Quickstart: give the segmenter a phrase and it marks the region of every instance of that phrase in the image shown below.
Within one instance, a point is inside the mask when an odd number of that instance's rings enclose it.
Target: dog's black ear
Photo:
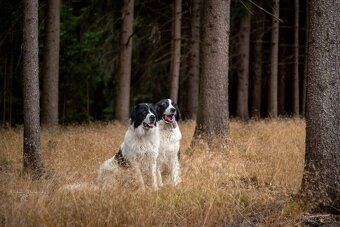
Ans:
[[[181,113],[180,112],[177,104],[175,104],[176,112],[176,113],[175,117],[177,122],[181,119]]]
[[[133,108],[132,112],[131,110],[130,119],[130,124],[133,124],[137,119],[137,114],[136,109],[137,111],[137,106],[136,104]]]
[[[156,127],[157,125],[157,121],[159,120],[159,116],[157,110],[157,105],[155,104],[150,104],[150,109],[153,114],[155,114],[156,120],[154,124]]]
[[[161,120],[162,118],[162,107],[161,102],[157,102],[159,103],[154,104],[155,112],[156,110],[157,121]]]

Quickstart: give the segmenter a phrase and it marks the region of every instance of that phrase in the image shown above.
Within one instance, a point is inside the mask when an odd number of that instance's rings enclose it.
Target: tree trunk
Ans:
[[[278,115],[285,116],[286,114],[285,104],[286,96],[286,75],[286,67],[287,66],[283,65],[279,67],[279,75],[278,82],[279,80],[278,87]]]
[[[56,128],[58,125],[58,106],[59,74],[59,57],[60,15],[60,0],[47,0],[47,12],[46,33],[44,43],[43,67],[42,71],[43,75],[42,100],[42,125],[50,129]]]
[[[182,0],[174,0],[173,13],[172,37],[172,42],[171,63],[170,75],[171,81],[171,86],[170,97],[173,101],[177,102],[178,98],[179,80],[180,67],[181,55],[181,24],[182,4]]]
[[[9,106],[8,121],[10,127],[12,123],[12,114],[13,106],[12,108],[13,102],[13,81],[14,65],[15,55],[12,53],[10,56],[10,61],[9,66],[10,72],[9,72],[11,76],[10,75],[9,84]]]
[[[252,108],[252,117],[259,118],[261,115],[261,107],[262,85],[262,80],[263,48],[263,39],[265,32],[265,25],[264,20],[265,18],[263,13],[261,10],[257,10],[253,13],[255,13],[256,27],[255,35],[254,40],[255,38],[254,53],[254,79],[253,83]],[[260,2],[258,4],[261,8],[263,4],[262,1],[258,1]]]
[[[294,0],[294,64],[293,83],[293,112],[294,116],[299,116],[299,98],[300,100],[299,93],[299,0]]]
[[[0,48],[0,64],[2,59],[3,63],[3,79],[2,98],[3,98],[0,102],[0,104],[2,100],[2,121],[1,125],[2,127],[9,126],[11,125],[12,105],[12,98],[14,67],[15,54],[11,48],[10,46],[4,45],[3,44],[2,51]]]
[[[228,73],[230,22],[230,0],[221,1],[211,0],[207,0],[203,2],[202,28],[201,45],[201,52],[200,56],[201,62],[200,89],[200,99],[196,129],[195,130],[195,138],[199,138],[202,133],[203,137],[208,143],[213,137],[224,138],[229,134],[229,121],[228,98]]]
[[[197,112],[198,108],[199,90],[199,81],[200,67],[199,63],[200,51],[200,20],[201,0],[192,0],[191,3],[192,14],[191,17],[191,40],[190,47],[189,64],[188,93],[187,97],[188,103],[187,101],[188,115],[190,119],[196,119]]]
[[[301,111],[301,115],[305,117],[306,113],[306,78],[308,70],[307,67],[308,46],[309,44],[308,45],[309,21],[309,9],[308,11],[309,5],[309,0],[306,0],[306,14],[305,35],[306,35],[305,40],[305,47],[304,56],[305,54],[304,61],[304,69],[303,81],[302,96]]]
[[[7,91],[8,85],[7,78],[9,73],[8,72],[8,52],[10,52],[5,49],[7,48],[4,48],[4,71],[3,78],[4,76],[3,87],[3,107],[2,114],[3,112],[2,119],[2,126],[4,127],[6,124],[6,116],[7,108],[6,110],[7,104],[6,106],[7,100]]]
[[[339,25],[340,17],[340,1],[316,0],[310,0],[309,8],[310,24],[308,47],[308,54],[307,95],[306,126],[306,143],[305,166],[301,191],[302,200],[309,210],[320,212],[324,211],[328,212],[330,211],[339,212],[340,208],[340,132],[340,122],[339,118],[340,114],[340,45],[340,29]]]
[[[280,58],[280,63],[278,66],[278,99],[278,114],[283,116],[284,115],[286,114],[285,107],[286,85],[287,64],[287,48],[285,45],[287,41],[285,40],[287,39],[282,39],[282,43],[284,43],[284,44],[280,49],[280,54],[281,60]]]
[[[40,127],[39,110],[40,112],[39,103],[39,82],[38,51],[38,0],[24,0],[24,11],[23,34],[23,93],[24,119],[23,164],[23,172],[31,174],[35,177],[40,177],[43,173],[43,166],[40,151]]]
[[[269,117],[277,117],[278,113],[278,63],[279,31],[279,20],[276,18],[279,18],[279,0],[273,0],[273,8],[272,25],[271,36],[270,59],[270,71],[269,80],[268,103],[268,111]]]
[[[121,30],[120,55],[119,85],[117,90],[116,119],[123,122],[127,121],[129,117],[130,97],[131,68],[132,54],[132,39],[133,29],[134,7],[134,0],[124,0],[124,5],[122,11],[122,18],[123,18]]]
[[[240,27],[239,40],[239,59],[240,63],[238,71],[238,77],[237,100],[237,107],[236,112],[237,116],[243,120],[248,120],[249,118],[248,100],[249,92],[249,61],[250,39],[250,28],[251,16],[246,9],[246,15],[242,19]]]

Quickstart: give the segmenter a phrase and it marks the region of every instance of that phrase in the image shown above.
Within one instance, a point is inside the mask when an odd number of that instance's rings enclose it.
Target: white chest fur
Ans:
[[[176,152],[176,155],[179,149],[180,143],[182,136],[178,124],[176,128],[174,128],[169,124],[164,122],[160,122],[159,126],[160,130],[160,155],[162,155],[166,152]]]
[[[153,127],[155,128],[145,130],[142,127],[134,128],[130,126],[126,133],[124,141],[124,145],[122,151],[123,155],[129,160],[132,161],[137,158],[138,159],[144,158],[144,156],[151,156],[154,158],[158,156],[158,152],[160,143],[160,136],[158,127]]]

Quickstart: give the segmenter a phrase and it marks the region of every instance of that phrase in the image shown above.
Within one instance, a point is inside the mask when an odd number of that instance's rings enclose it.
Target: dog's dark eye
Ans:
[[[168,106],[167,105],[167,104],[163,102],[161,105],[164,107]]]

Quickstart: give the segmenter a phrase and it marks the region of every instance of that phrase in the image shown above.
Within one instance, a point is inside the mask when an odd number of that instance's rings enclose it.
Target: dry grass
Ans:
[[[273,121],[261,121],[246,123],[231,121],[231,142],[223,149],[211,148],[209,153],[203,146],[194,147],[190,154],[186,151],[190,144],[195,126],[194,122],[182,122],[180,126],[183,135],[182,144],[182,184],[176,188],[166,187],[156,192],[148,191],[143,193],[126,188],[117,191],[100,191],[89,188],[82,190],[69,190],[61,189],[67,184],[79,182],[89,184],[95,184],[99,165],[105,160],[112,156],[122,142],[126,127],[115,123],[105,124],[96,124],[66,127],[55,133],[43,132],[41,140],[42,152],[45,167],[54,174],[48,179],[36,182],[20,176],[22,157],[22,129],[0,129],[0,226],[178,226],[242,226],[259,225],[266,226],[285,221],[287,217],[300,213],[299,207],[291,202],[291,198],[299,189],[303,170],[305,139],[305,124],[303,120],[295,119],[281,119]]]

